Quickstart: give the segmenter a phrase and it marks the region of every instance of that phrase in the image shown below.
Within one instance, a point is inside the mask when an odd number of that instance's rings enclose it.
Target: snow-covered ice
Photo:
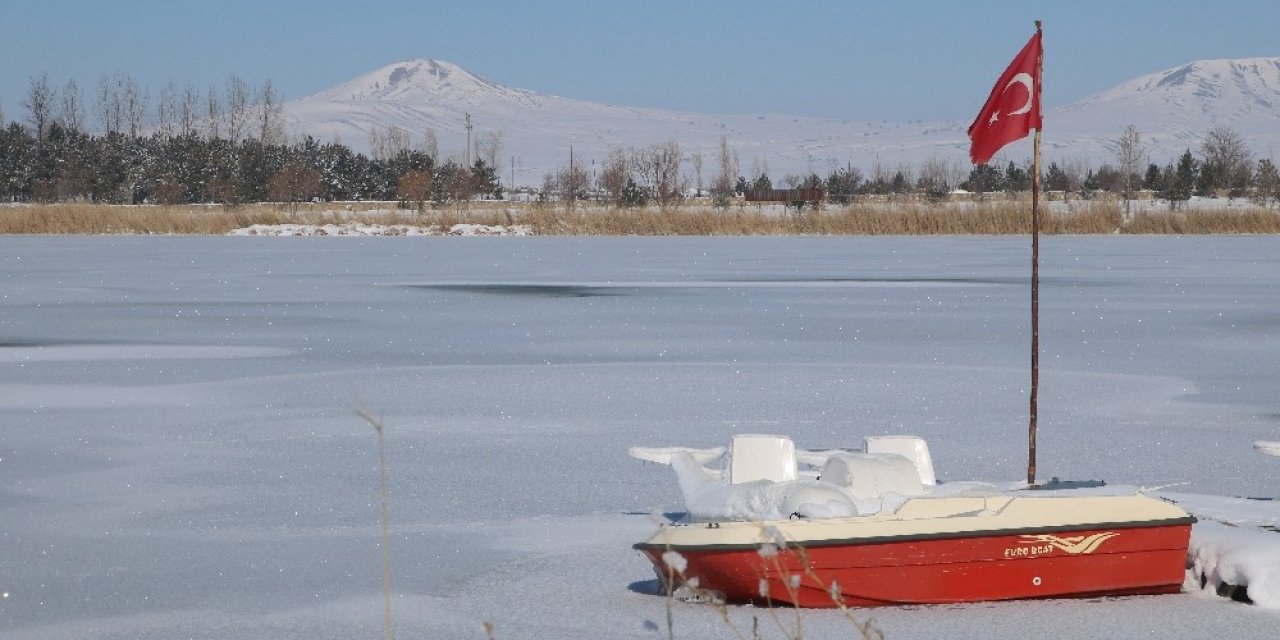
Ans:
[[[365,405],[386,422],[395,621],[401,637],[484,637],[483,621],[501,638],[665,637],[666,608],[647,562],[629,547],[654,531],[654,514],[681,510],[680,490],[661,471],[627,457],[635,444],[723,445],[733,433],[783,433],[812,448],[856,446],[864,435],[914,433],[929,440],[939,480],[1012,481],[1024,476],[1028,333],[1027,238],[286,238],[0,237],[0,586],[0,636],[8,638],[348,638],[382,633],[376,438],[354,409]],[[1195,533],[1208,574],[1271,580],[1270,555],[1226,538],[1239,530],[1280,537],[1259,527],[1278,518],[1268,499],[1280,495],[1280,462],[1252,445],[1280,440],[1276,384],[1280,376],[1280,258],[1274,237],[1048,237],[1042,240],[1040,475],[1164,488],[1203,513]],[[891,638],[1093,636],[1266,637],[1280,624],[1277,610],[1240,604],[1195,588],[1174,596],[892,608],[862,612]],[[734,637],[713,607],[678,604],[673,612],[677,638]],[[836,612],[803,612],[806,638],[848,637],[850,624]],[[729,616],[743,630],[759,615],[764,637],[782,637],[765,611],[735,606]]]

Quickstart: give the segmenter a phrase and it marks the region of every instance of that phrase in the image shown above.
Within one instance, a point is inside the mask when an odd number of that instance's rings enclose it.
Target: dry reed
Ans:
[[[229,207],[219,205],[141,206],[74,204],[0,206],[0,234],[149,234],[218,235],[255,225],[377,224],[448,228],[456,224],[525,225],[536,235],[671,236],[843,235],[1008,235],[1030,233],[1030,203],[1024,199],[975,202],[928,203],[919,201],[863,202],[845,206],[829,204],[820,210],[797,210],[741,204],[718,208],[703,204],[689,204],[663,209],[655,207],[619,208],[581,204],[575,207],[535,203],[477,202],[423,210],[401,209],[394,203],[307,203],[296,206],[258,204]],[[1073,201],[1065,212],[1062,206],[1041,207],[1043,234],[1280,234],[1280,211],[1263,207],[1142,212],[1125,219],[1120,203],[1113,200]]]

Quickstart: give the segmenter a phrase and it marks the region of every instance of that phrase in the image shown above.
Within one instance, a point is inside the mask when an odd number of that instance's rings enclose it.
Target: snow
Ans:
[[[778,114],[709,114],[603,104],[501,86],[442,60],[406,60],[366,73],[320,93],[284,103],[289,133],[326,142],[339,140],[365,153],[372,133],[394,126],[410,134],[416,147],[430,129],[445,157],[463,158],[467,143],[465,119],[470,114],[476,134],[501,137],[500,173],[515,185],[539,185],[545,174],[567,166],[571,145],[579,162],[603,162],[610,148],[642,148],[675,140],[687,158],[698,152],[713,165],[723,135],[737,155],[741,172],[749,178],[754,166],[768,170],[775,182],[787,175],[826,174],[851,164],[867,173],[875,166],[919,165],[926,162],[967,165],[967,127],[978,105],[961,105],[951,120],[935,122],[893,122],[806,117]],[[1278,143],[1276,87],[1280,85],[1280,57],[1231,60],[1203,60],[1139,77],[1069,104],[1047,109],[1043,148],[1046,161],[1116,165],[1114,147],[1127,126],[1137,125],[1149,160],[1163,166],[1187,149],[1196,150],[1206,132],[1225,125],[1241,134],[1257,157],[1269,156]],[[1018,142],[997,156],[993,165],[1029,161],[1031,142]]]
[[[1190,555],[1192,564],[1185,588],[1189,590],[1200,588],[1211,593],[1222,594],[1222,585],[1247,586],[1247,596],[1254,604],[1272,609],[1280,609],[1280,540],[1274,531],[1263,531],[1233,527],[1214,522],[1197,524],[1193,531]]]
[[[1026,238],[303,238],[0,237],[0,593],[0,638],[348,638],[382,633],[377,441],[354,409],[365,406],[386,423],[394,617],[400,637],[484,637],[485,621],[499,638],[665,637],[667,609],[648,562],[629,547],[655,531],[654,515],[682,510],[680,490],[659,469],[628,458],[635,443],[721,447],[733,433],[782,433],[811,448],[856,446],[867,435],[914,433],[928,440],[939,480],[1013,481],[1025,474],[1029,248]],[[1054,636],[1268,637],[1280,622],[1267,524],[1280,520],[1268,499],[1280,495],[1280,466],[1252,443],[1279,440],[1274,381],[1280,378],[1280,260],[1271,237],[1105,237],[1043,238],[1039,475],[1162,488],[1202,518],[1193,535],[1206,580],[1246,580],[1260,607],[1243,605],[1198,587],[1170,596],[890,608],[854,613],[894,638],[1012,638]],[[677,638],[734,638],[715,607],[675,603],[671,612]],[[803,611],[806,638],[848,637],[851,625],[839,612]],[[768,612],[730,606],[727,618],[741,630],[759,618],[762,637],[782,637]]]
[[[531,228],[526,225],[485,225],[469,223],[452,224],[446,231],[434,225],[388,225],[347,222],[348,223],[319,225],[309,224],[257,224],[233,230],[226,235],[235,236],[441,236],[503,236],[507,235],[522,236],[531,234]]]

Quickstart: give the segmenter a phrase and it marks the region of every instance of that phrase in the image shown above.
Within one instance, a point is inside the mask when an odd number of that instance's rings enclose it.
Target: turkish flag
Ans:
[[[1040,73],[1042,52],[1041,33],[1037,31],[1014,59],[995,84],[985,104],[968,130],[971,145],[970,156],[974,164],[985,164],[1003,147],[1009,143],[1027,136],[1031,129],[1041,129]]]

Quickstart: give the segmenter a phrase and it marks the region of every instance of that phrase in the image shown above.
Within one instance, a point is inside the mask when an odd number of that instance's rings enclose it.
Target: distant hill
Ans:
[[[718,115],[596,103],[502,86],[445,61],[424,59],[395,63],[285,105],[287,125],[293,135],[310,135],[321,141],[338,141],[367,153],[372,130],[383,132],[393,125],[409,133],[417,146],[431,129],[442,154],[461,158],[465,148],[465,113],[471,113],[475,140],[501,132],[499,167],[504,181],[511,181],[513,159],[516,184],[537,184],[544,173],[567,164],[570,146],[584,168],[602,162],[611,146],[640,147],[676,139],[686,154],[702,153],[704,183],[718,171],[714,153],[723,134],[736,149],[743,175],[758,165],[776,179],[787,174],[822,173],[850,164],[868,171],[876,161],[886,166],[936,159],[967,168],[967,122],[873,122],[779,115]],[[1070,104],[1045,111],[1044,160],[1113,162],[1113,144],[1128,124],[1138,125],[1152,162],[1169,162],[1214,126],[1228,125],[1244,136],[1257,156],[1271,156],[1280,145],[1280,58],[1200,61],[1143,76]],[[1022,142],[1008,148],[995,162],[1021,161],[1030,155],[1030,143]]]
[[[1135,124],[1143,136],[1153,161],[1165,162],[1190,147],[1194,152],[1205,132],[1217,126],[1229,126],[1247,140],[1256,157],[1272,157],[1280,148],[1280,58],[1253,58],[1249,59],[1199,61],[1136,78],[1104,91],[1050,111],[1046,118],[1045,152],[1071,153],[1074,147],[1100,146],[1106,149],[1099,157],[1109,160],[1115,139],[1128,124]]]

